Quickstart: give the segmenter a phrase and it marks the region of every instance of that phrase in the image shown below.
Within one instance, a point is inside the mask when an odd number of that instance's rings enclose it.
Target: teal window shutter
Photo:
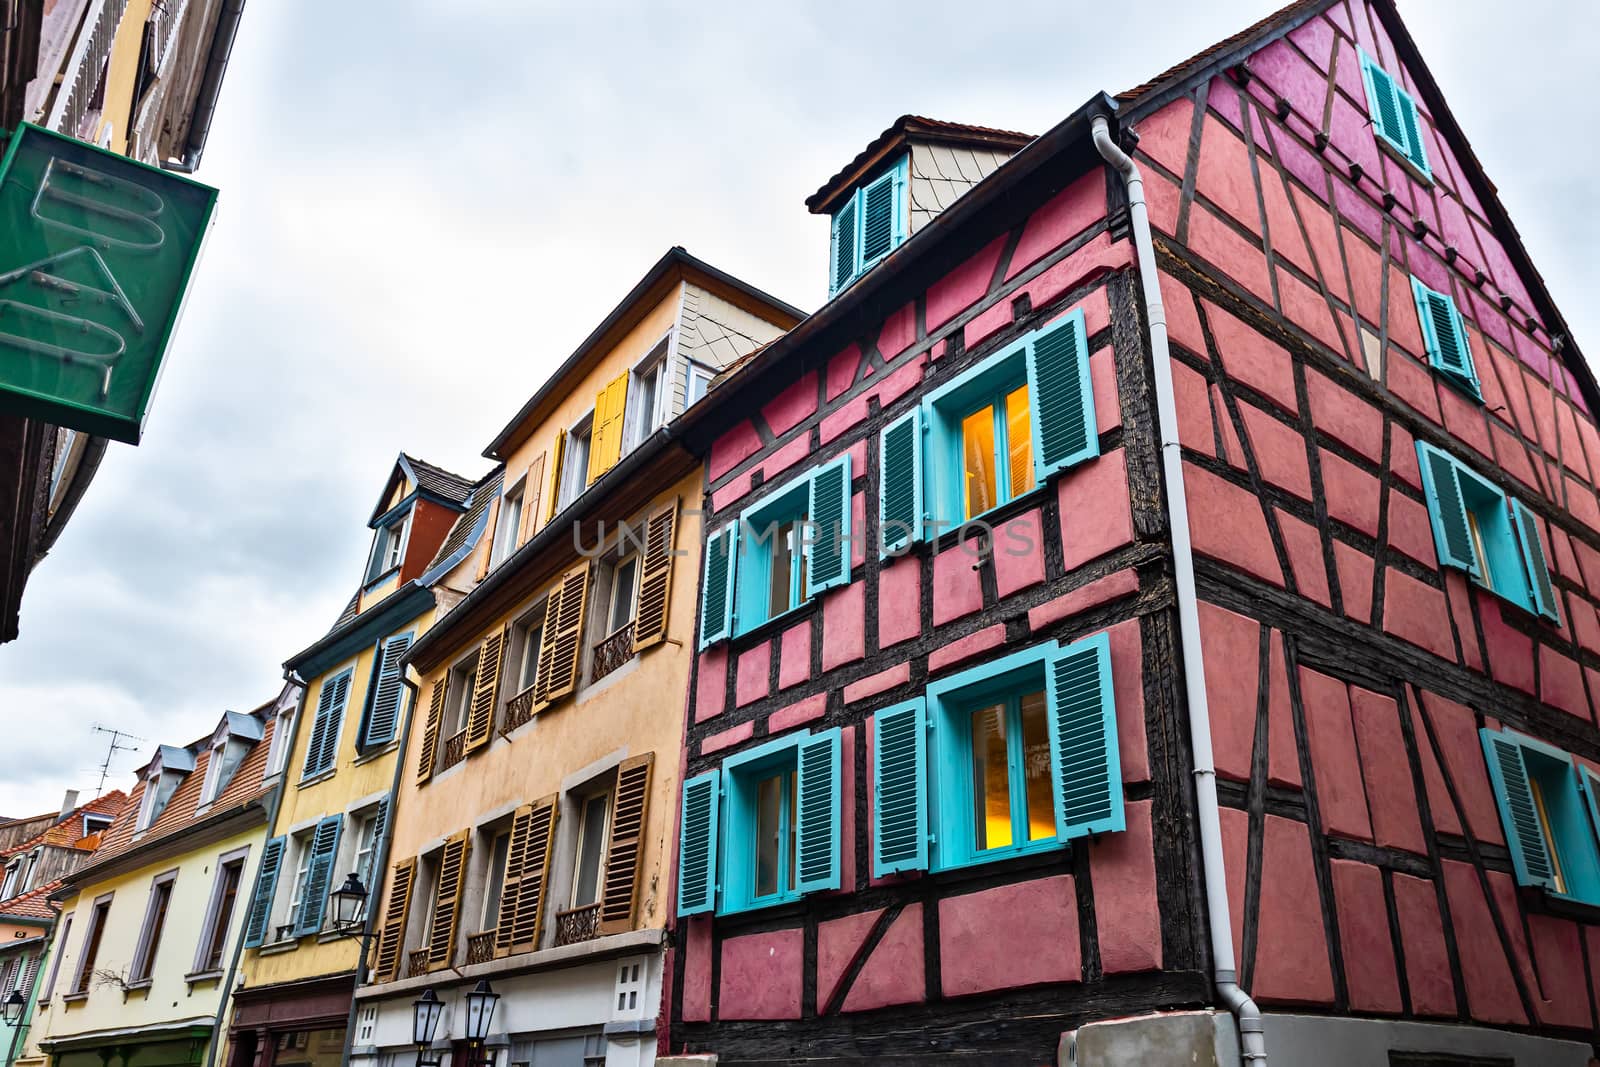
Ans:
[[[362,740],[363,747],[385,744],[394,739],[404,694],[402,659],[412,644],[414,633],[410,632],[391,637],[385,642],[373,676],[373,697]]]
[[[837,727],[798,741],[798,769],[797,868],[794,886],[799,893],[838,889],[841,885],[841,797],[842,793],[841,732]]]
[[[927,733],[925,697],[918,698],[880,710],[873,716],[873,805],[872,850],[873,876],[877,878],[904,871],[929,868],[929,842],[927,800]]]
[[[295,936],[318,933],[321,929],[325,904],[331,889],[332,872],[336,858],[343,820],[342,815],[331,815],[321,819],[312,835],[310,846],[311,854],[301,898],[300,913],[296,918]]]
[[[1431,168],[1428,161],[1424,141],[1420,133],[1420,121],[1415,102],[1409,93],[1391,79],[1397,99],[1397,106],[1408,145],[1407,158],[1422,174],[1431,180]]]
[[[1431,289],[1413,276],[1412,281],[1414,300],[1430,364],[1446,375],[1475,398],[1481,401],[1481,390],[1463,321],[1452,297]]]
[[[859,269],[863,271],[885,256],[896,245],[896,215],[895,204],[896,178],[899,171],[898,167],[875,179],[861,190],[861,265]]]
[[[1556,882],[1537,807],[1531,790],[1522,747],[1514,738],[1500,731],[1482,727],[1480,734],[1491,780],[1518,883],[1555,890]]]
[[[336,676],[325,681],[320,694],[311,737],[307,750],[303,773],[307,777],[325,772],[333,766],[340,732],[340,724],[347,706],[353,670],[347,669]]]
[[[700,637],[698,646],[702,649],[714,642],[728,638],[731,634],[735,615],[734,602],[739,524],[736,520],[708,538],[703,572]]]
[[[1057,829],[1060,840],[1125,829],[1125,821],[1108,636],[1102,633],[1054,651],[1046,665],[1047,723],[1053,768]]]
[[[686,916],[710,912],[715,909],[720,795],[720,773],[713,769],[688,780],[683,784],[680,826],[680,853],[678,867],[678,916]]]
[[[1027,345],[1025,359],[1032,414],[1031,428],[1036,478],[1041,485],[1051,473],[1100,454],[1083,313],[1079,309],[1036,334]]]
[[[1369,112],[1374,122],[1376,132],[1409,158],[1409,146],[1400,113],[1400,104],[1394,79],[1375,62],[1371,56],[1362,51],[1361,56],[1364,83],[1368,96]]]
[[[264,942],[270,918],[285,846],[285,837],[279,836],[270,839],[266,842],[258,870],[257,879],[252,901],[246,920],[244,946],[249,947],[258,947]]]
[[[1547,561],[1542,545],[1537,518],[1520,500],[1512,499],[1511,504],[1515,526],[1521,546],[1523,562],[1527,573],[1533,606],[1539,615],[1560,625],[1560,615]]]
[[[912,409],[885,428],[880,435],[880,467],[879,522],[882,556],[888,556],[898,549],[922,539],[924,510],[922,410],[918,407]]]
[[[1591,832],[1595,835],[1597,845],[1600,845],[1600,777],[1586,766],[1578,765],[1577,769],[1580,782],[1580,787],[1589,816]]]
[[[808,518],[809,534],[803,547],[806,569],[807,595],[812,596],[827,589],[848,584],[850,580],[851,482],[850,456],[847,452],[836,460],[814,471],[810,477]]]
[[[1456,463],[1449,455],[1419,440],[1416,446],[1439,559],[1442,565],[1457,567],[1481,578],[1481,572],[1473,546],[1464,503],[1456,471]]]
[[[857,213],[857,199],[853,194],[834,215],[832,222],[832,243],[830,296],[847,286],[856,274],[858,240]]]

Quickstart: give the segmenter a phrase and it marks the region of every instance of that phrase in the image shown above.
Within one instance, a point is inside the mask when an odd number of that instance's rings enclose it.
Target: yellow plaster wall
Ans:
[[[152,8],[152,0],[129,0],[114,40],[108,66],[101,122],[96,139],[97,143],[109,125],[111,134],[110,149],[124,155],[127,149],[128,125],[144,30]]]

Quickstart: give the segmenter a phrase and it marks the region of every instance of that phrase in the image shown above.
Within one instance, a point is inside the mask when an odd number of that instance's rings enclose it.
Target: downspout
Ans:
[[[363,926],[350,1007],[347,1017],[346,1036],[341,1055],[341,1067],[348,1067],[352,1054],[358,1006],[355,992],[367,979],[367,963],[374,926],[380,879],[388,869],[395,821],[397,813],[398,789],[406,762],[411,720],[420,698],[420,688],[405,671],[400,679],[411,697],[401,728],[399,747],[396,752],[395,769],[389,793],[389,806],[386,825],[374,859],[373,884],[368,890],[368,906]]]
[[[1092,136],[1099,154],[1123,176],[1127,187],[1130,221],[1148,319],[1168,517],[1173,549],[1176,592],[1189,728],[1215,985],[1220,998],[1237,1018],[1245,1067],[1266,1067],[1267,1057],[1260,1008],[1238,985],[1223,854],[1210,723],[1201,644],[1191,544],[1166,323],[1140,171],[1132,159],[1117,146],[1110,134],[1106,117],[1092,119]]]

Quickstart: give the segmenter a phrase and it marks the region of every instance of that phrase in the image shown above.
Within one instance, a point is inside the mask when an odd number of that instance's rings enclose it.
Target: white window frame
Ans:
[[[356,874],[372,896],[377,896],[373,873],[375,868],[378,839],[376,835],[378,806],[374,803],[346,816],[354,822],[355,833],[349,835],[352,843],[349,871]],[[330,887],[336,890],[339,886],[335,884]],[[336,877],[330,881],[338,881]]]
[[[719,373],[717,369],[687,358],[685,377],[685,409],[696,403],[706,395],[715,376]],[[703,386],[698,396],[693,396],[696,379],[703,379]]]
[[[499,914],[504,907],[505,881],[505,870],[509,860],[511,829],[509,825],[503,825],[487,834],[489,841],[485,852],[487,859],[478,930],[486,931],[494,928],[498,924]],[[495,924],[490,923],[489,904],[491,899],[490,886],[496,878],[496,867],[495,858],[497,847],[503,839],[506,843],[506,859],[498,866],[498,877],[500,884],[496,902]]]
[[[231,924],[237,916],[249,912],[250,895],[245,876],[250,847],[248,845],[218,856],[204,919],[193,962],[192,974],[214,973],[207,969],[209,950],[216,931],[224,890],[224,878],[227,868],[237,863],[239,868],[239,879],[236,885],[232,910],[227,921]],[[227,958],[226,936],[222,955]],[[241,912],[241,902],[245,908]]]
[[[21,872],[25,862],[25,857],[15,860],[6,867],[3,886],[0,886],[0,900],[8,900],[18,894],[16,888],[21,876]]]
[[[594,413],[593,408],[567,430],[562,452],[562,469],[556,511],[561,511],[578,498],[587,487],[587,474],[593,443]],[[577,463],[573,441],[581,436],[585,442],[582,461]]]
[[[609,565],[609,580],[606,591],[605,616],[606,621],[604,637],[608,638],[636,620],[641,571],[643,563],[642,555],[637,552],[628,552]],[[629,562],[633,563],[632,591],[629,597],[629,608],[627,617],[619,623],[616,618],[616,598],[618,573]]]
[[[478,666],[476,658],[481,656],[481,650],[475,650],[450,665],[446,678],[446,702],[445,713],[450,730],[442,735],[445,740],[466,729],[469,721],[472,697]],[[464,673],[462,669],[469,661],[473,664],[470,673]],[[459,677],[465,677],[465,683],[458,689],[456,683]]]
[[[269,753],[266,778],[271,778],[283,773],[286,768],[291,746],[291,740],[300,705],[306,691],[306,686],[295,687],[295,697],[275,710],[274,730]]]
[[[513,633],[520,644],[518,649],[517,670],[518,686],[514,694],[520,694],[535,684],[542,639],[545,612],[543,601],[514,624]]]
[[[631,370],[630,375],[623,447],[624,454],[634,449],[653,432],[666,422],[667,401],[670,391],[670,376],[669,357],[671,332],[649,351]],[[652,374],[656,377],[654,396],[648,411],[639,403],[644,380]]]
[[[567,895],[568,908],[588,907],[604,899],[604,871],[607,860],[610,825],[616,781],[614,774],[606,778],[604,785],[574,794],[578,812],[570,884]],[[601,819],[601,848],[597,855],[595,891],[598,899],[579,906],[577,901],[583,858],[584,845],[592,829],[586,816],[589,804],[597,798],[602,798],[606,801]]]
[[[276,924],[272,932],[276,941],[276,927],[298,925],[298,912],[303,901],[307,882],[309,876],[317,824],[313,822],[311,826],[293,835],[290,842],[294,845],[294,873],[287,905],[287,911],[283,917],[284,921]]]
[[[166,893],[166,906],[159,935],[165,935],[167,922],[172,916],[174,887],[179,871],[175,868],[157,875],[151,880],[145,912],[129,973],[131,986],[148,986],[153,980],[154,957],[159,950],[160,940],[154,928],[157,916],[158,893],[165,887]]]
[[[520,480],[503,494],[498,512],[497,524],[490,566],[497,566],[513,553],[517,547],[518,532],[526,502],[526,474]],[[516,516],[508,521],[508,505],[514,501],[516,505]]]
[[[39,1004],[46,1004],[51,999],[65,957],[75,912],[69,912],[62,918],[59,936],[55,939],[55,947],[45,985],[39,997]]]

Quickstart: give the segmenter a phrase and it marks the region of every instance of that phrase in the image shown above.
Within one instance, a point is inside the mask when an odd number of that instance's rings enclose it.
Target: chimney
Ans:
[[[75,789],[67,789],[65,793],[62,807],[57,821],[64,820],[78,805],[79,791]]]

